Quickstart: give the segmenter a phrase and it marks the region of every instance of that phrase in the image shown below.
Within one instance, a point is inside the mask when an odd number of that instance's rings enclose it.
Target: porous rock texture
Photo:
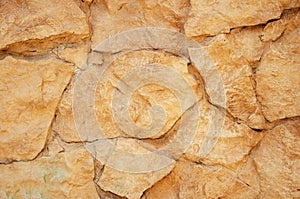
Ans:
[[[31,0],[0,0],[0,198],[45,198],[162,199],[236,198],[300,198],[300,2],[296,0],[216,0],[212,1],[188,0],[51,0],[47,1]],[[160,74],[159,80],[136,88],[131,93],[132,83],[138,82],[140,76],[152,77]],[[157,38],[149,37],[152,29],[171,33],[178,32],[178,37],[161,35]],[[79,90],[85,86],[94,89],[92,105],[87,103],[89,90]],[[129,93],[131,98],[116,109],[116,103]],[[146,31],[137,38],[130,31],[138,28]],[[113,37],[107,48],[101,50],[101,43]],[[171,72],[164,75],[153,69],[161,67]],[[93,108],[94,112],[89,115],[79,107]],[[130,120],[126,120],[125,114],[120,115],[114,110],[125,111]],[[136,133],[144,130],[150,136],[140,136]],[[86,75],[93,66],[96,70],[94,75]],[[123,40],[113,36],[123,31]],[[164,49],[156,46],[170,46],[177,50]],[[77,104],[79,96],[87,104]],[[81,124],[77,116],[87,117]],[[80,128],[90,124],[97,124],[91,128]],[[195,50],[195,43],[200,46],[200,51]],[[136,41],[143,43],[138,49]],[[92,81],[100,74],[99,81]],[[83,136],[82,129],[89,129]],[[103,73],[98,73],[108,64]],[[96,123],[89,121],[93,116]],[[119,48],[126,42],[126,48]],[[147,68],[138,73],[139,68]]]

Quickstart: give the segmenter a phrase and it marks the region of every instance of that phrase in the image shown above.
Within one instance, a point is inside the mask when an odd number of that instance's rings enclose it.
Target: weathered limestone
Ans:
[[[1,110],[0,121],[1,125],[0,144],[0,162],[7,162],[15,160],[30,160],[37,156],[44,147],[46,143],[48,132],[55,114],[56,108],[62,93],[69,81],[73,73],[73,66],[51,57],[42,59],[24,60],[26,59],[16,59],[9,56],[0,61],[0,82]]]
[[[224,121],[221,119],[216,121],[213,125],[211,119],[219,115],[223,115],[219,110],[213,107],[209,107],[200,119],[198,131],[193,141],[190,146],[189,150],[185,154],[186,158],[196,162],[200,161],[208,165],[216,165],[216,164],[225,166],[228,168],[236,168],[241,162],[245,162],[247,159],[250,151],[260,140],[263,137],[264,133],[255,132],[245,125],[234,122],[228,117],[224,116]],[[208,154],[201,154],[201,148],[206,147],[205,139],[213,138],[214,136],[217,141],[214,146],[210,150]],[[210,128],[215,129],[216,126],[222,126],[219,132],[210,131],[209,127]]]
[[[178,30],[182,29],[183,24],[186,16],[188,12],[188,0],[166,1],[162,2],[157,0],[151,1],[133,1],[129,2],[122,0],[121,1],[115,0],[106,0],[104,1],[96,0],[96,3],[92,4],[91,11],[91,22],[93,31],[92,42],[92,49],[94,49],[98,44],[106,39],[111,36],[123,31],[129,30],[134,28],[143,27],[158,27]]]
[[[70,0],[62,0],[46,1],[44,2],[36,0],[25,1],[23,0],[5,0],[0,2],[0,10],[1,16],[0,27],[0,49],[8,49],[9,51],[30,54],[39,51],[48,50],[60,43],[77,43],[89,36],[89,30],[84,13],[81,11],[74,1]]]
[[[0,198],[68,198],[143,199],[254,198],[300,198],[300,133],[300,47],[300,0],[294,0],[216,0],[212,1],[204,0],[55,0],[48,1],[28,0],[0,0]],[[84,76],[91,65],[95,66],[94,73],[101,76],[95,84],[93,75]],[[76,104],[78,98],[84,99],[91,97],[96,101]],[[86,135],[78,134],[76,125],[86,127],[81,129]],[[99,73],[110,60],[110,65],[104,74]],[[142,80],[148,84],[139,87],[134,84]],[[194,108],[199,106],[197,117],[193,117]],[[77,80],[83,76],[88,78],[78,84]],[[124,31],[130,31],[117,37],[113,35]],[[154,81],[148,82],[154,75],[160,76]],[[73,88],[82,88],[79,93],[75,93]],[[148,27],[136,32],[128,30]],[[188,41],[185,37],[194,38],[194,42]],[[121,117],[128,114],[130,120]],[[83,118],[80,123],[76,114]],[[185,45],[196,47],[187,49]],[[203,51],[197,50],[202,45]],[[105,45],[99,46],[103,40]],[[97,130],[100,125],[102,132]]]
[[[154,184],[168,174],[173,168],[175,164],[171,164],[157,171],[150,171],[143,173],[132,173],[105,166],[102,174],[98,182],[98,184],[103,190],[112,192],[120,196],[129,198],[130,199],[137,199],[141,197],[144,191],[151,187]],[[124,151],[128,151],[132,153],[142,154],[148,152],[137,143],[137,142],[133,140],[118,140],[117,147],[118,149],[122,149]],[[124,164],[131,164],[129,162],[124,161]],[[137,164],[132,167],[139,167],[139,165]],[[152,162],[152,164],[156,164],[156,162]],[[143,165],[143,162],[139,163]],[[147,162],[146,158],[144,161]]]
[[[119,125],[113,117],[113,111],[111,105],[113,98],[113,92],[125,75],[130,71],[139,66],[149,64],[166,66],[171,70],[177,72],[190,85],[190,89],[197,94],[197,83],[193,77],[193,76],[188,73],[187,62],[185,59],[164,53],[144,51],[138,52],[130,52],[119,58],[112,63],[100,81],[97,90],[95,104],[96,104],[95,109],[99,123],[102,128],[104,136],[111,138],[121,136],[126,136],[117,125]],[[168,131],[180,117],[184,111],[181,107],[182,106],[178,100],[178,96],[175,96],[173,91],[163,86],[167,86],[168,85],[157,85],[151,84],[143,87],[132,93],[129,110],[129,113],[136,126],[145,127],[151,123],[150,107],[156,104],[160,104],[166,112],[166,121],[164,127],[153,137],[159,137]]]
[[[53,124],[53,129],[61,138],[62,139],[67,142],[80,142],[82,141],[79,136],[77,132],[76,126],[74,120],[72,109],[72,96],[73,98],[72,91],[72,84],[71,84],[69,89],[65,92],[58,106],[58,108],[57,115]]]
[[[185,31],[188,37],[207,35],[215,35],[219,33],[226,33],[230,32],[230,29],[239,27],[256,25],[266,23],[268,20],[280,18],[283,9],[287,9],[300,6],[299,1],[295,0],[267,0],[257,1],[253,0],[239,1],[233,1],[229,0],[221,1],[217,0],[213,1],[204,0],[206,1],[191,0],[191,10],[187,21],[185,25]]]
[[[295,12],[287,13],[283,19],[269,24],[275,28],[267,27],[264,32],[265,39],[273,38],[269,35],[275,35],[275,39],[279,37],[278,35],[282,35],[276,42],[272,43],[263,55],[256,73],[257,73],[256,77],[258,98],[261,102],[263,111],[265,116],[269,121],[273,121],[281,119],[300,115],[300,77],[300,41],[299,37],[300,29],[300,21],[299,10]],[[280,28],[283,24],[287,24],[285,29],[281,32]],[[271,34],[271,33],[274,28],[275,33]]]
[[[253,168],[253,163],[250,161],[246,164],[235,171],[230,170],[223,167],[217,166],[209,167],[201,164],[197,164],[180,160],[176,165],[172,172],[165,178],[160,181],[145,193],[145,198],[148,199],[157,198],[165,195],[167,199],[169,195],[173,199],[186,198],[190,199],[197,198],[219,198],[217,197],[226,198],[254,198],[258,196],[259,184],[259,180],[255,171]],[[161,191],[160,187],[162,187],[166,192]]]
[[[255,87],[255,83],[253,80],[252,65],[259,60],[263,52],[263,42],[259,39],[262,29],[259,27],[253,28],[237,29],[230,34],[229,35],[221,34],[215,37],[205,48],[213,61],[215,62],[217,69],[221,77],[225,92],[226,108],[232,116],[241,120],[252,128],[261,129],[265,127],[265,122],[258,102],[256,98]],[[219,91],[212,88],[207,90],[209,96],[215,96]],[[211,98],[211,103],[222,106],[218,101]],[[207,87],[210,84],[206,84]]]
[[[56,154],[56,155],[48,157],[43,157],[34,161],[24,162],[16,162],[9,165],[0,165],[0,171],[1,175],[0,184],[0,198],[66,198],[64,199],[73,198],[85,198],[94,199],[98,197],[93,179],[94,175],[94,167],[93,160],[90,154],[84,150],[80,149],[79,150],[70,152]]]
[[[73,45],[65,47],[66,46],[60,46],[53,50],[54,55],[55,54],[61,59],[65,60],[66,62],[70,62],[74,64],[80,69],[84,69],[86,65],[87,58],[89,50],[88,45],[84,44],[81,45],[77,46],[75,45]]]
[[[299,188],[300,184],[299,180],[300,176],[300,172],[299,168],[300,164],[300,150],[299,146],[300,140],[300,124],[298,119],[294,121],[289,121],[277,126],[273,129],[269,131],[259,145],[253,152],[252,156],[255,162],[259,177],[260,181],[261,191],[261,198],[296,198],[300,196]]]

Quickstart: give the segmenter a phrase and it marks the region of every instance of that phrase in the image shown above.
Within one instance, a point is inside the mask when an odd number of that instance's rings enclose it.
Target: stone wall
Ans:
[[[0,0],[0,193],[0,198],[59,198],[101,198],[158,199],[241,198],[300,198],[300,9],[300,2],[296,0],[212,0],[47,0]]]

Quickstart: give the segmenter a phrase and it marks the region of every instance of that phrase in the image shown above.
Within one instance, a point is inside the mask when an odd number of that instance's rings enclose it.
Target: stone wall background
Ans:
[[[32,0],[0,0],[0,177],[0,198],[141,198],[145,199],[164,198],[300,198],[300,21],[300,2],[296,0],[247,0],[243,1],[227,0],[220,1],[178,0],[52,0],[48,1]],[[218,91],[207,92],[209,85],[188,61],[177,56],[151,50],[146,50],[128,53],[114,62],[108,78],[100,85],[98,94],[102,100],[97,101],[98,121],[105,126],[105,136],[118,141],[118,146],[127,150],[141,150],[133,138],[126,138],[113,122],[109,108],[109,97],[115,85],[109,79],[110,75],[120,77],[136,65],[148,63],[161,63],[176,69],[192,86],[204,108],[203,112],[212,112],[225,115],[225,122],[217,143],[208,156],[202,157],[198,155],[199,147],[203,141],[209,117],[203,116],[196,136],[187,152],[172,165],[158,172],[139,174],[121,172],[104,165],[87,152],[84,146],[85,142],[78,137],[72,111],[72,91],[77,75],[86,69],[86,59],[89,53],[102,41],[117,33],[137,27],[157,27],[175,30],[200,43],[216,65],[223,81],[227,101],[224,107],[212,98]],[[155,103],[162,103],[165,109],[169,111],[168,122],[162,134],[168,131],[176,132],[176,125],[181,116],[177,109],[176,99],[167,89],[153,86],[135,93],[130,111],[135,123],[144,126],[151,122],[148,109]],[[166,142],[164,137],[158,140],[157,146]],[[131,66],[123,68],[119,65]]]

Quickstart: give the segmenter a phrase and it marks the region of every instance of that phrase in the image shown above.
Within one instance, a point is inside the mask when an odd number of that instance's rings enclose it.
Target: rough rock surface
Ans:
[[[299,186],[300,186],[299,178],[300,176],[299,168],[300,164],[300,150],[299,146],[300,140],[300,124],[298,119],[294,121],[290,121],[283,124],[277,126],[268,132],[257,148],[253,152],[252,156],[255,162],[259,177],[261,186],[261,191],[260,196],[263,198],[296,198],[300,196]]]
[[[184,160],[179,160],[172,172],[165,178],[160,181],[145,193],[145,198],[156,198],[163,196],[162,198],[186,198],[190,199],[197,198],[256,198],[259,193],[259,178],[254,168],[254,164],[250,161],[236,170],[232,170],[219,166],[207,166],[203,164],[192,163]]]
[[[224,0],[226,1],[215,0],[217,1],[209,1],[207,0],[203,1],[191,0],[191,10],[187,21],[185,25],[185,31],[188,36],[215,35],[219,33],[228,33],[232,27],[233,28],[247,26],[251,26],[265,23],[269,20],[276,19],[280,18],[283,9],[287,9],[300,6],[299,1],[295,0],[263,0],[258,2],[254,0],[238,1]]]
[[[0,120],[1,124],[0,155],[0,162],[8,162],[16,160],[29,160],[35,158],[45,146],[53,118],[62,93],[69,81],[73,73],[73,67],[72,65],[51,57],[43,59],[30,60],[16,59],[9,56],[0,61],[0,65],[1,69],[0,74],[1,92],[0,90],[1,102],[1,113]]]
[[[104,169],[100,179],[98,183],[101,188],[107,191],[112,192],[120,196],[130,198],[136,199],[140,198],[143,194],[143,192],[151,187],[158,181],[168,174],[172,169],[173,165],[165,168],[159,171],[156,171],[155,174],[151,173],[139,174],[133,174],[117,170],[112,168],[106,167]]]
[[[255,88],[255,84],[253,80],[252,65],[259,60],[263,52],[263,43],[259,37],[263,28],[257,27],[253,28],[237,29],[233,31],[229,35],[221,34],[213,38],[207,47],[205,47],[210,56],[215,62],[222,79],[224,87],[226,99],[226,104],[225,106],[232,115],[234,117],[243,121],[252,128],[260,129],[264,128],[265,122],[256,97]],[[212,98],[220,91],[213,89],[209,89],[213,92],[209,92],[208,95],[211,96],[211,103],[223,106],[218,102],[219,98]]]
[[[170,70],[175,71],[182,77],[183,77],[190,87],[195,89],[194,92],[197,93],[197,83],[193,76],[188,73],[187,60],[182,58],[170,55],[166,53],[141,51],[135,52],[127,53],[116,60],[110,65],[112,69],[107,71],[100,80],[96,95],[95,106],[97,116],[99,123],[103,130],[103,133],[108,137],[113,138],[111,137],[125,136],[118,126],[118,125],[114,120],[112,111],[111,102],[113,97],[112,93],[119,82],[128,72],[139,66],[142,66],[147,64],[167,66]],[[130,104],[129,113],[137,126],[145,127],[151,123],[150,107],[159,103],[167,113],[165,125],[157,135],[156,137],[159,137],[169,130],[179,118],[185,110],[182,109],[174,93],[168,88],[153,84],[150,84],[139,89],[132,94],[132,98]]]
[[[36,0],[12,0],[14,1],[5,0],[0,3],[1,22],[0,23],[0,49],[6,49],[19,52],[25,51],[32,51],[34,52],[41,49],[51,49],[57,43],[71,43],[81,41],[89,36],[89,29],[86,21],[86,17],[73,0],[59,0],[43,2]]]
[[[72,88],[71,88],[66,91],[62,97],[61,101],[58,107],[57,115],[53,124],[53,131],[55,131],[61,138],[62,139],[67,142],[80,142],[81,140],[77,132],[72,110]]]
[[[91,22],[93,30],[92,44],[92,48],[94,48],[102,41],[110,36],[114,35],[117,33],[135,28],[142,27],[158,27],[178,30],[183,29],[183,24],[185,20],[185,17],[188,13],[188,4],[189,4],[187,0],[168,1],[161,1],[157,0],[151,1],[146,0],[141,1],[107,0],[99,1],[101,0],[96,0],[96,3],[92,4],[91,9]]]
[[[275,35],[278,39],[270,45],[270,46],[265,52],[257,69],[257,75],[256,77],[258,97],[262,104],[262,110],[265,116],[269,121],[273,121],[290,117],[299,116],[300,112],[300,92],[299,94],[300,86],[300,78],[299,80],[300,72],[300,40],[299,36],[300,30],[300,14],[292,15],[292,13],[287,13],[283,19],[275,22],[265,29],[265,34],[264,32],[265,39],[270,38],[270,32],[275,32]],[[286,24],[284,29],[282,31],[281,28],[282,24]]]
[[[229,118],[224,116],[224,120],[219,120],[213,123],[216,126],[222,126],[218,133],[217,137],[217,141],[214,146],[207,155],[202,155],[200,150],[204,143],[206,138],[210,136],[216,136],[214,135],[209,135],[209,131],[208,129],[211,122],[211,115],[223,115],[217,108],[212,107],[205,111],[207,115],[201,118],[200,124],[196,135],[188,150],[185,155],[187,159],[197,162],[201,161],[203,163],[207,165],[222,165],[228,168],[234,168],[238,166],[240,162],[245,162],[249,153],[254,146],[260,141],[264,134],[256,132],[245,125],[234,122]]]
[[[254,198],[300,198],[300,133],[300,4],[299,0],[229,0],[200,1],[196,0],[53,0],[49,1],[27,0],[0,0],[0,194],[0,198],[66,198],[143,199]],[[147,84],[132,89],[141,77],[146,77]],[[85,100],[90,97],[87,93],[92,93],[93,101],[88,104]],[[88,73],[94,66],[96,77]],[[148,81],[153,74],[158,77],[154,80]],[[134,35],[131,29],[141,30]],[[78,98],[83,99],[81,104],[76,104]],[[85,120],[78,122],[78,114]],[[98,45],[106,40],[104,48]],[[124,31],[119,38],[113,36]],[[106,71],[100,72],[110,63]],[[161,74],[162,68],[169,70]],[[159,27],[159,32],[151,32]],[[129,120],[122,118],[128,114]]]
[[[40,158],[39,160],[27,162],[16,162],[9,165],[0,165],[1,178],[0,181],[0,197],[3,198],[88,198],[92,199],[98,197],[93,180],[94,176],[94,167],[93,160],[89,153],[82,149],[76,151],[57,154],[54,156]]]

